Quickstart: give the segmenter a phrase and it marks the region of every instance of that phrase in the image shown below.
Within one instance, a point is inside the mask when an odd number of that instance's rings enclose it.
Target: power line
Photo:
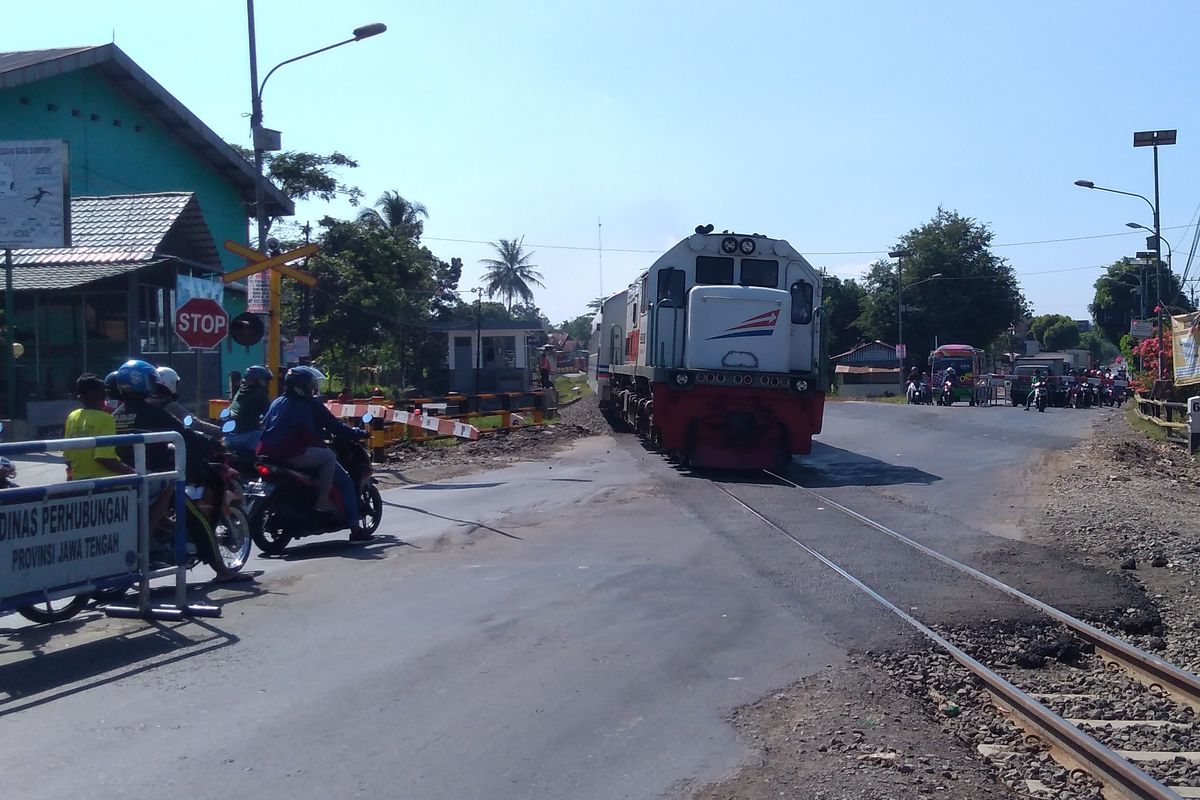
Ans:
[[[1111,233],[993,244],[997,248],[1062,243],[1136,235],[1138,231],[1131,230]],[[885,255],[889,250],[815,251],[806,251],[805,256],[864,255]],[[529,243],[527,247],[544,249],[595,252],[601,249],[596,246],[539,244]],[[461,238],[422,236],[423,240],[465,244],[490,245],[491,241]],[[663,249],[650,249],[603,247],[604,252],[643,254],[663,254]],[[1197,223],[1193,222],[1187,225],[1165,227],[1163,230],[1184,230],[1197,227]]]

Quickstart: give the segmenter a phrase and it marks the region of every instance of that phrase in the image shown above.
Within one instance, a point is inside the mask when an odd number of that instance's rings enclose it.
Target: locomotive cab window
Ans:
[[[812,321],[814,292],[813,285],[804,281],[797,281],[792,283],[790,287],[791,303],[791,323],[796,324],[807,324]]]
[[[726,257],[698,256],[696,260],[696,285],[734,285],[734,259]]]
[[[779,262],[775,260],[751,259],[743,258],[741,262],[740,285],[770,288],[777,288],[779,284]]]
[[[665,268],[658,271],[657,284],[657,302],[660,307],[682,308],[684,302],[686,274],[683,269]]]

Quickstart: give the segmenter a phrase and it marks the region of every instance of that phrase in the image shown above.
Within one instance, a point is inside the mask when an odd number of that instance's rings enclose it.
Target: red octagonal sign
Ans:
[[[200,349],[216,347],[227,336],[229,329],[229,317],[220,304],[214,300],[206,298],[192,298],[176,311],[175,328],[178,335],[189,347]]]

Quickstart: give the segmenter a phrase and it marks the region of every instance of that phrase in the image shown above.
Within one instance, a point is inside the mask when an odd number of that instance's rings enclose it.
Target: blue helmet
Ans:
[[[148,396],[154,393],[155,387],[158,381],[158,375],[154,366],[143,360],[130,359],[116,370],[117,384],[123,395]]]
[[[244,375],[244,380],[248,383],[260,383],[264,384],[268,383],[272,380],[273,375],[270,369],[264,366],[258,365],[248,367]]]

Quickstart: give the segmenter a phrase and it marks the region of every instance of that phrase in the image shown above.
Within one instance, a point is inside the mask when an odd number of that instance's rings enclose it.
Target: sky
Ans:
[[[439,257],[464,259],[463,291],[477,287],[490,240],[522,237],[545,280],[534,300],[555,323],[584,313],[588,300],[620,289],[699,224],[787,239],[815,265],[843,277],[854,277],[943,206],[988,224],[1036,313],[1062,313],[1083,320],[1103,267],[1146,246],[1125,222],[1153,223],[1142,200],[1074,187],[1079,178],[1153,198],[1152,151],[1131,146],[1133,131],[1178,128],[1178,145],[1160,148],[1162,226],[1181,273],[1192,245],[1200,199],[1200,105],[1196,101],[1200,3],[1176,0],[1145,6],[1105,0],[1043,2],[811,2],[631,0],[443,0],[415,4],[398,0],[256,0],[260,76],[277,62],[345,38],[360,24],[384,22],[387,33],[282,67],[264,90],[264,125],[282,130],[285,149],[345,153],[361,163],[341,176],[372,200],[390,189],[429,208],[424,241]],[[239,0],[186,3],[133,0],[57,0],[6,18],[6,50],[115,43],[226,140],[250,146],[246,5]],[[299,204],[296,221],[354,215],[348,202]]]

